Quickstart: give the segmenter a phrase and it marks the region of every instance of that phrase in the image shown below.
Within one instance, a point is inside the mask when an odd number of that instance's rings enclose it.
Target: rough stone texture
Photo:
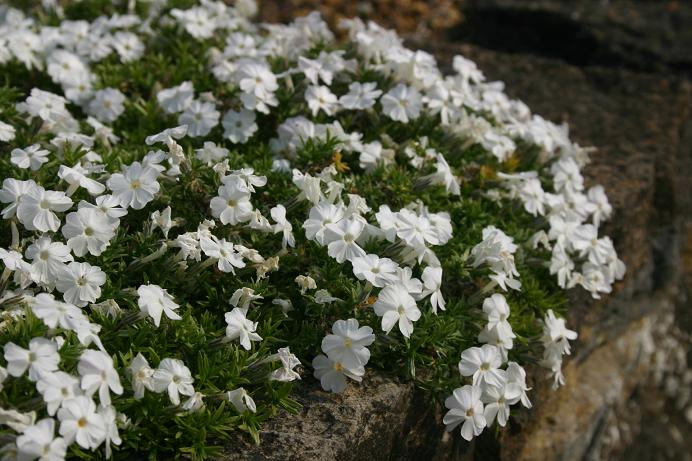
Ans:
[[[361,386],[351,386],[342,397],[324,393],[308,380],[299,387],[299,398],[305,409],[300,415],[283,415],[265,426],[262,446],[229,447],[227,459],[449,460],[478,459],[504,459],[511,460],[692,459],[692,401],[692,371],[689,366],[692,317],[689,309],[692,280],[692,102],[692,6],[682,2],[633,1],[585,2],[486,0],[466,3],[463,25],[436,40],[411,35],[411,46],[426,48],[435,53],[444,68],[456,52],[476,60],[489,78],[506,81],[508,94],[524,100],[534,112],[557,122],[568,121],[574,141],[599,148],[586,172],[587,182],[604,184],[615,212],[604,231],[612,237],[628,270],[625,280],[616,286],[613,295],[596,302],[582,292],[571,292],[570,324],[581,334],[564,369],[568,385],[554,392],[542,378],[545,371],[531,368],[533,410],[520,410],[497,439],[489,430],[471,445],[445,434],[441,422],[442,409],[428,406],[409,385],[371,373]]]
[[[618,0],[612,1],[592,0],[570,1],[548,0],[465,0],[466,21],[453,33],[453,37],[478,44],[486,48],[511,52],[541,54],[554,57],[578,65],[601,65],[611,67],[625,67],[649,71],[678,71],[692,73],[692,10],[688,2],[682,1],[645,0],[629,1]]]
[[[237,451],[226,459],[263,460],[287,460],[367,459],[374,446],[391,447],[410,411],[413,392],[412,386],[372,374],[359,386],[351,386],[343,394],[335,395],[322,391],[317,383],[311,382],[299,387],[297,399],[305,408],[300,415],[286,415],[269,422],[262,430],[262,444],[258,447],[252,446],[236,447]]]
[[[351,18],[356,16],[366,19],[371,19],[389,28],[395,28],[403,33],[427,34],[435,30],[447,29],[459,23],[461,16],[461,11],[459,7],[461,0],[308,0],[266,0],[261,3],[262,17],[269,21],[288,21],[298,16],[306,14],[312,11],[318,11],[326,18],[333,30],[338,31],[338,21],[343,18]]]

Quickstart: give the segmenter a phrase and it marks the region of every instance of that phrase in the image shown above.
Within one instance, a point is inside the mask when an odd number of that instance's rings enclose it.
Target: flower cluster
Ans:
[[[502,294],[497,293],[483,300],[483,311],[487,318],[486,326],[478,336],[478,340],[486,344],[480,347],[470,347],[462,352],[458,368],[461,376],[470,378],[473,382],[454,390],[451,396],[445,400],[445,405],[449,410],[443,418],[448,430],[452,430],[461,424],[461,436],[468,441],[481,433],[485,427],[491,426],[496,418],[499,426],[504,427],[507,423],[510,413],[510,406],[520,402],[527,408],[532,408],[527,395],[526,372],[517,362],[508,361],[508,351],[512,349],[515,335],[509,322],[510,310],[508,303]]]
[[[343,392],[347,386],[346,377],[350,378],[360,383],[365,372],[364,367],[370,359],[370,352],[367,347],[375,341],[375,337],[370,327],[359,327],[358,321],[354,318],[346,320],[337,320],[332,327],[332,334],[326,335],[322,342],[322,350],[326,355],[317,355],[312,362],[315,378],[320,379],[323,389],[335,392]]]
[[[317,12],[287,24],[257,24],[254,0],[185,2],[186,10],[164,1],[96,2],[98,17],[90,8],[45,1],[39,16],[0,5],[0,70],[7,76],[0,90],[0,262],[0,434],[2,459],[125,458],[147,453],[166,458],[183,453],[197,459],[214,455],[220,439],[242,430],[259,442],[259,425],[280,409],[299,410],[289,394],[310,364],[324,391],[346,392],[350,381],[361,382],[369,367],[415,379],[437,395],[450,394],[444,423],[468,440],[493,423],[508,425],[511,404],[530,406],[526,373],[519,362],[530,356],[547,368],[555,385],[563,385],[562,362],[577,334],[564,321],[564,289],[580,286],[597,296],[608,293],[625,272],[609,237],[599,235],[599,225],[613,213],[601,185],[586,188],[581,172],[590,151],[569,141],[567,130],[531,113],[526,105],[505,95],[502,82],[488,82],[473,62],[456,55],[452,75],[442,75],[432,54],[406,49],[396,33],[357,19],[343,21],[346,43],[337,41]]]

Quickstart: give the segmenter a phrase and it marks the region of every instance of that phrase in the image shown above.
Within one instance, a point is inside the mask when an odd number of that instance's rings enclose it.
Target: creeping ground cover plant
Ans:
[[[612,211],[602,186],[586,186],[580,171],[589,161],[589,150],[569,141],[567,128],[548,122],[505,94],[502,82],[489,82],[473,62],[456,55],[450,75],[442,74],[432,54],[406,49],[396,33],[357,19],[343,21],[339,40],[315,12],[286,25],[257,23],[254,0],[224,2],[176,0],[43,2],[0,7],[0,313],[0,455],[3,459],[40,460],[187,456],[198,459],[216,455],[240,437],[258,438],[262,421],[301,409],[291,397],[292,387],[312,381],[326,391],[341,393],[376,371],[410,380],[448,410],[441,422],[468,441],[489,427],[510,425],[516,406],[532,407],[525,366],[531,364],[529,382],[548,378],[557,387],[565,382],[560,367],[577,335],[565,324],[566,290],[579,286],[599,298],[625,273],[611,240],[598,231]]]

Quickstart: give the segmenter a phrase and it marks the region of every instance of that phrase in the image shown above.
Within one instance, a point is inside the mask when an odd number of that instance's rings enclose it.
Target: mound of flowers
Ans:
[[[290,392],[299,381],[317,380],[325,391],[342,393],[376,370],[411,380],[448,408],[443,423],[469,441],[490,426],[511,424],[511,408],[531,405],[525,365],[538,363],[548,370],[528,380],[551,379],[556,387],[564,383],[561,364],[577,334],[565,325],[566,290],[577,286],[598,297],[625,273],[608,236],[599,236],[599,226],[612,212],[602,186],[586,187],[580,171],[589,161],[589,150],[569,141],[567,128],[548,122],[505,94],[502,82],[488,82],[473,62],[456,55],[451,75],[441,73],[432,54],[406,49],[395,32],[355,19],[342,22],[344,39],[337,39],[316,12],[286,25],[253,22],[257,7],[252,0],[238,0],[232,7],[218,1],[82,1],[66,5],[51,0],[24,11],[0,5],[0,203],[0,259],[4,268],[0,281],[0,440],[3,459],[119,458],[188,456],[196,459],[217,455],[227,440],[248,435],[258,442],[260,423],[284,410],[300,411]]]

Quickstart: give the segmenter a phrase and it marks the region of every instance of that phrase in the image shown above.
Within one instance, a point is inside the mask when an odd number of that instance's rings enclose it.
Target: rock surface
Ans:
[[[444,67],[454,54],[462,54],[476,61],[489,78],[506,82],[509,95],[524,100],[534,112],[557,122],[568,121],[574,141],[599,148],[586,170],[587,182],[604,184],[615,211],[605,231],[612,236],[629,272],[610,297],[595,302],[583,293],[573,292],[569,323],[581,333],[565,369],[567,385],[557,391],[550,390],[541,370],[532,370],[534,409],[519,412],[497,438],[489,430],[471,445],[443,432],[440,409],[429,406],[410,385],[370,373],[361,386],[351,386],[341,397],[325,393],[309,380],[299,386],[298,400],[305,406],[300,415],[282,415],[264,426],[262,446],[229,447],[224,459],[338,460],[505,459],[511,460],[692,459],[692,403],[690,399],[692,372],[689,367],[691,315],[689,309],[692,280],[692,104],[692,7],[682,2],[583,2],[486,0],[466,3],[463,25],[436,40],[413,35],[410,44],[434,52]]]

